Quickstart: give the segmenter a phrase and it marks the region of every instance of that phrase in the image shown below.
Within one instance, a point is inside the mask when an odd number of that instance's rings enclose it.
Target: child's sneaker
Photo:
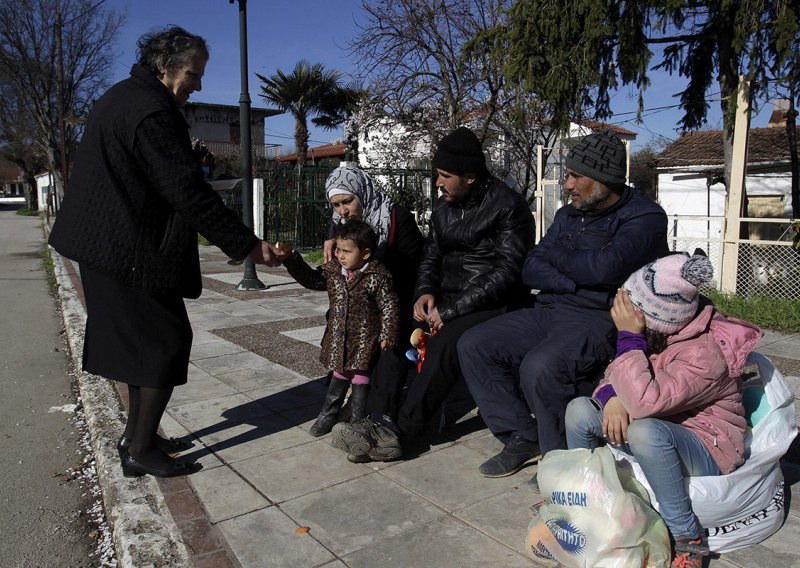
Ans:
[[[695,539],[684,539],[676,540],[674,544],[674,556],[671,564],[672,568],[702,568],[703,562],[703,558],[708,555],[710,551],[705,540],[702,536]]]

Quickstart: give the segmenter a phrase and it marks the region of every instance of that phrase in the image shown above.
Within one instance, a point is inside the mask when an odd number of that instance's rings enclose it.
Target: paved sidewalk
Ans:
[[[162,424],[167,435],[191,437],[196,446],[184,456],[201,461],[205,469],[187,478],[160,482],[160,489],[194,566],[289,567],[392,567],[537,566],[523,551],[531,506],[541,498],[525,486],[535,466],[508,478],[486,479],[477,474],[478,465],[501,448],[474,412],[429,437],[429,445],[419,447],[415,458],[391,463],[350,464],[330,443],[330,435],[317,439],[307,431],[319,411],[325,391],[321,378],[324,373],[317,360],[328,295],[302,289],[281,269],[259,269],[259,277],[271,288],[261,292],[236,292],[232,286],[241,279],[241,269],[228,266],[218,248],[200,247],[205,289],[200,299],[186,302],[195,333],[188,385],[176,389]],[[789,514],[782,529],[764,543],[711,560],[711,567],[800,566],[800,505],[790,498]],[[768,332],[759,349],[791,376],[796,393],[800,368],[800,334],[788,336]],[[795,486],[800,475],[794,451],[784,465],[788,486]]]

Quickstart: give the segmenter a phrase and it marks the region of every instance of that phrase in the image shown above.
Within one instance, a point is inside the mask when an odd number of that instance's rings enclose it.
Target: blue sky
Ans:
[[[353,32],[354,24],[360,17],[361,0],[251,0],[247,2],[249,75],[249,90],[254,108],[267,106],[258,95],[260,82],[254,73],[270,76],[278,69],[289,72],[300,58],[346,72],[355,69],[344,48]],[[127,17],[115,47],[116,61],[112,76],[115,82],[126,77],[135,58],[136,40],[144,33],[170,24],[179,25],[206,38],[211,48],[211,58],[206,69],[202,91],[193,95],[191,101],[238,105],[240,92],[239,35],[238,3],[230,4],[228,0],[107,0],[103,6],[127,12]],[[613,96],[612,107],[616,116],[607,121],[632,130],[638,134],[634,149],[643,146],[656,134],[673,139],[677,138],[676,126],[681,114],[678,108],[655,110],[648,114],[643,125],[636,125],[633,121],[637,103],[635,91],[625,88]],[[679,101],[672,96],[682,89],[682,81],[663,72],[650,72],[653,83],[645,93],[645,109],[652,109],[675,105]],[[266,142],[293,147],[294,121],[287,115],[267,118]],[[340,137],[342,132],[313,129],[311,133],[311,145],[322,145]],[[707,129],[721,128],[719,102],[711,102]],[[752,119],[752,126],[765,126],[771,107]]]

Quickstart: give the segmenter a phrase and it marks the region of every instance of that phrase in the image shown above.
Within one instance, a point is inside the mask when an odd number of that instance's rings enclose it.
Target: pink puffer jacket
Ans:
[[[741,375],[748,355],[755,347],[762,335],[761,330],[752,324],[731,318],[727,318],[716,312],[712,305],[707,305],[684,329],[668,338],[668,346],[663,352],[646,357],[642,350],[628,351],[610,364],[598,389],[610,382],[632,419],[654,417],[680,424],[699,435],[723,473],[730,473],[744,462],[744,437],[746,426],[742,401]]]

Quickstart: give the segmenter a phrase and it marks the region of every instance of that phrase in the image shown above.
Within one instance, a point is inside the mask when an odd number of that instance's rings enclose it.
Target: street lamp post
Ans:
[[[239,10],[241,90],[240,97],[240,136],[243,222],[250,228],[254,227],[253,210],[252,148],[251,143],[250,114],[250,106],[251,100],[249,95],[248,78],[246,0],[238,0]],[[253,260],[248,255],[244,262],[244,272],[242,280],[236,287],[237,290],[262,290],[268,288],[257,276]],[[232,5],[235,0],[229,0]]]

